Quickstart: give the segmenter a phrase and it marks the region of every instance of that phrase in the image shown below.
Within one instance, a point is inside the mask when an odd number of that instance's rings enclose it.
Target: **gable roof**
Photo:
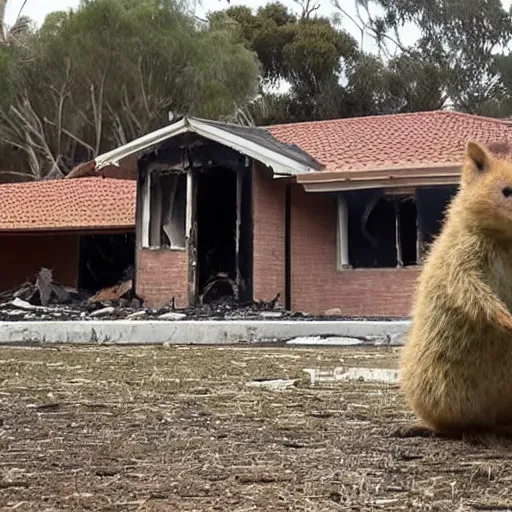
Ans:
[[[217,142],[233,149],[244,155],[259,161],[272,168],[275,175],[296,175],[316,170],[320,170],[323,166],[297,145],[285,143],[274,138],[271,133],[263,128],[249,127],[190,117],[185,117],[180,120],[165,127],[134,140],[105,154],[96,157],[95,164],[98,170],[106,166],[119,165],[121,161],[136,153],[148,150],[167,140],[184,133],[195,133],[207,139]]]
[[[275,137],[284,142],[294,142],[325,165],[324,172],[298,176],[297,181],[310,191],[332,191],[361,188],[377,188],[389,186],[409,186],[458,184],[466,142],[476,140],[489,146],[498,145],[512,156],[512,128],[507,121],[450,111],[433,111],[416,113],[374,116],[270,126],[266,127]]]
[[[293,176],[309,190],[314,191],[313,184],[322,183],[322,190],[340,190],[350,188],[380,187],[392,183],[397,186],[407,184],[418,186],[429,184],[458,184],[465,145],[470,138],[488,145],[499,144],[511,154],[512,140],[511,123],[503,120],[449,111],[426,112],[373,116],[287,124],[255,128],[189,117],[183,119],[133,141],[121,147],[97,157],[93,164],[97,170],[113,165],[117,166],[171,138],[184,133],[191,132],[232,148],[271,167],[276,175]],[[347,182],[340,189],[339,181]]]
[[[0,217],[0,232],[53,231],[75,231],[133,229],[135,225],[136,181],[93,177],[85,177],[77,179],[58,179],[33,182],[15,183],[0,185],[0,202],[2,206]]]

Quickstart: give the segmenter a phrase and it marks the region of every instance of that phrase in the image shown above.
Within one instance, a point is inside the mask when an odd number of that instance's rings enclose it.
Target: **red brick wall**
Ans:
[[[253,258],[253,295],[255,300],[271,300],[280,292],[280,302],[284,305],[285,275],[285,205],[286,183],[281,180],[273,180],[264,167],[256,163],[253,175]]]
[[[336,208],[333,198],[327,195],[314,193],[306,193],[301,186],[293,186],[292,195],[291,227],[292,275],[292,309],[320,314],[331,308],[340,308],[343,315],[378,316],[408,316],[410,308],[411,299],[419,269],[360,269],[337,271],[336,264]]]
[[[340,308],[343,314],[351,316],[404,316],[409,314],[411,298],[419,269],[365,269],[336,271],[336,213],[334,200],[327,195],[304,192],[302,186],[293,186],[292,195],[291,229],[292,271],[292,309],[320,314],[331,308]],[[255,300],[270,300],[280,293],[280,302],[284,304],[285,276],[285,206],[286,182],[272,179],[264,169],[256,164],[253,179],[253,213],[254,235],[253,276],[254,296]],[[188,305],[188,269],[187,252],[178,251],[138,249],[136,287],[139,294],[153,307],[164,305],[174,296],[178,308]]]
[[[136,292],[152,307],[159,307],[169,303],[173,296],[177,307],[188,307],[188,263],[187,252],[183,250],[154,250],[138,248],[137,253]]]
[[[78,283],[79,251],[79,235],[75,234],[69,235],[54,234],[38,235],[32,234],[28,235],[22,234],[18,235],[0,234],[0,290],[5,290],[13,288],[34,277],[42,266],[51,269],[55,280],[65,285],[76,287]]]

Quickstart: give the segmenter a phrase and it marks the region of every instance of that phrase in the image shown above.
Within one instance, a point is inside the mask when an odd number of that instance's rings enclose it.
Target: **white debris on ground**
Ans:
[[[352,381],[375,382],[387,384],[398,384],[398,380],[399,374],[398,370],[390,369],[353,367],[349,368],[340,367],[332,369],[304,369],[304,372],[309,373],[311,386],[322,383],[330,383],[342,381]]]
[[[168,312],[158,316],[158,319],[169,320],[180,320],[186,318],[187,316],[186,314],[177,312]]]
[[[295,386],[297,379],[290,380],[286,379],[271,379],[269,380],[257,380],[251,381],[246,383],[246,386],[251,387],[261,388],[274,391],[281,391]]]
[[[359,345],[364,343],[364,340],[358,338],[346,337],[333,336],[329,337],[315,336],[304,336],[302,337],[297,337],[287,341],[286,345],[296,345],[317,346],[315,345],[328,346],[330,345],[335,346],[346,346]]]
[[[286,342],[287,345],[296,346],[327,346],[340,347],[347,346],[370,345],[374,346],[381,345],[402,345],[404,336],[402,332],[398,334],[384,334],[381,336],[367,336],[358,338],[347,336],[302,336],[291,339]]]

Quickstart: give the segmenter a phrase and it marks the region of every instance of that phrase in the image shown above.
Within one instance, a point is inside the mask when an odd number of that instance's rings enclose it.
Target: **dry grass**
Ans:
[[[511,501],[512,468],[507,460],[512,449],[505,445],[484,446],[430,439],[399,439],[389,436],[390,429],[409,418],[396,387],[365,383],[346,383],[310,388],[302,369],[341,366],[396,367],[396,349],[346,350],[235,348],[2,348],[0,354],[0,509],[23,511],[44,510],[259,511],[416,510],[456,511],[475,510],[506,510]],[[245,386],[252,378],[301,378],[297,388],[282,392],[266,391]]]

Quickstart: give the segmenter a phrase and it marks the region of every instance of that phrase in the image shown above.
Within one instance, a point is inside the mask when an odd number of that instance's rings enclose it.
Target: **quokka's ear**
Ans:
[[[466,163],[470,165],[471,170],[476,171],[479,173],[482,173],[489,169],[492,159],[492,157],[486,147],[474,141],[469,141],[466,146]]]

